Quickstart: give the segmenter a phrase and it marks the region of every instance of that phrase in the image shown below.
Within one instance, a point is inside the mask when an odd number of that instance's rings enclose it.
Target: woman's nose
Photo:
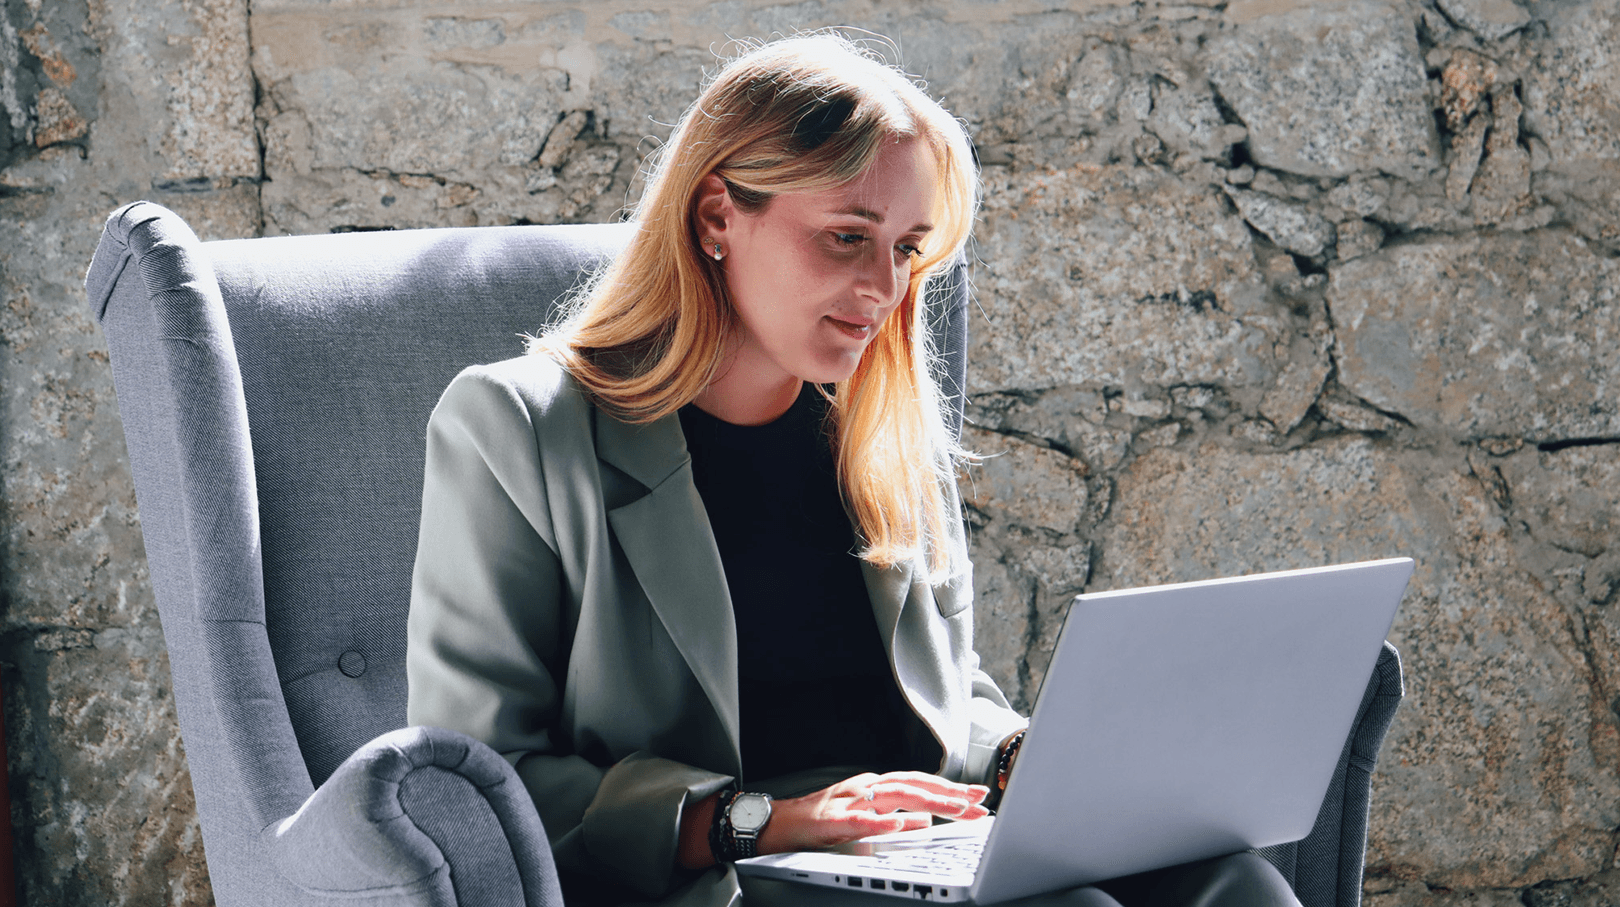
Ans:
[[[901,265],[893,260],[893,255],[875,254],[863,256],[858,277],[859,288],[880,305],[886,306],[893,305],[897,300],[902,279]],[[909,274],[909,260],[905,260],[906,270]]]

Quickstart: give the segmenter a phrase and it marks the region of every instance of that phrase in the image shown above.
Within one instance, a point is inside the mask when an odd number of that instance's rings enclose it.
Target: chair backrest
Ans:
[[[228,315],[243,384],[259,507],[267,632],[291,724],[315,785],[319,785],[356,747],[405,723],[405,621],[417,537],[427,418],[444,387],[465,365],[519,356],[523,332],[539,332],[559,299],[628,237],[627,228],[583,226],[414,231],[246,240],[206,244]]]
[[[201,803],[211,768],[196,766],[200,754],[231,762],[218,779],[263,823],[288,814],[356,748],[405,721],[405,624],[418,528],[426,421],[440,393],[461,367],[519,355],[522,333],[539,331],[559,300],[628,239],[632,225],[470,228],[199,242],[178,217],[154,204],[138,203],[113,214],[87,281],[91,303],[107,334],[186,740]],[[960,418],[967,285],[960,265],[930,299],[941,378]],[[220,752],[196,736],[221,735]]]

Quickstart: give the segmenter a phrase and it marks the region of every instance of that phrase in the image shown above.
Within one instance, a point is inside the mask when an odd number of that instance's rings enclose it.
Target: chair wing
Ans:
[[[413,733],[376,740],[405,724],[404,640],[419,509],[426,420],[439,393],[460,367],[519,354],[521,332],[539,329],[557,299],[626,240],[628,227],[540,227],[431,231],[202,243],[178,217],[156,205],[137,202],[110,217],[86,280],[91,309],[106,334],[214,889],[221,902],[287,904],[373,897],[405,903],[490,903],[472,887],[488,868],[449,875],[454,859],[504,854],[518,903],[555,903],[555,880],[536,813],[513,774],[509,786],[489,780],[511,767],[474,740],[455,741],[473,755],[445,762],[448,741]],[[409,820],[378,838],[395,856],[377,865],[341,847],[311,846],[362,805],[334,796],[324,783],[338,776]],[[488,839],[457,837],[480,816]],[[401,763],[417,767],[406,784],[388,781]],[[465,815],[450,831],[431,822],[434,815]],[[326,876],[304,858],[327,853]]]

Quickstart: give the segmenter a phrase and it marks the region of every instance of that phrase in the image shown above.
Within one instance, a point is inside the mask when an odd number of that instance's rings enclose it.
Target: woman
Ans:
[[[643,901],[725,904],[738,894],[733,858],[831,845],[866,835],[927,826],[934,817],[975,818],[1013,757],[1024,723],[978,666],[972,647],[971,585],[953,480],[958,455],[929,368],[922,287],[965,243],[976,206],[977,176],[962,127],[901,74],[825,33],[763,45],[724,68],[681,121],[650,178],[630,245],[583,292],[566,318],[533,343],[528,357],[466,371],[447,390],[430,423],[422,533],[414,581],[408,661],[411,723],[453,727],[486,741],[510,760],[537,802],[571,904]]]

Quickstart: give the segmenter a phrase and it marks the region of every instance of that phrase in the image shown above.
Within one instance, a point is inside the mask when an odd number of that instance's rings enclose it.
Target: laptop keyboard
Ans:
[[[980,860],[984,842],[983,838],[974,837],[952,841],[924,848],[896,850],[877,853],[869,857],[888,869],[940,875],[973,875]]]

